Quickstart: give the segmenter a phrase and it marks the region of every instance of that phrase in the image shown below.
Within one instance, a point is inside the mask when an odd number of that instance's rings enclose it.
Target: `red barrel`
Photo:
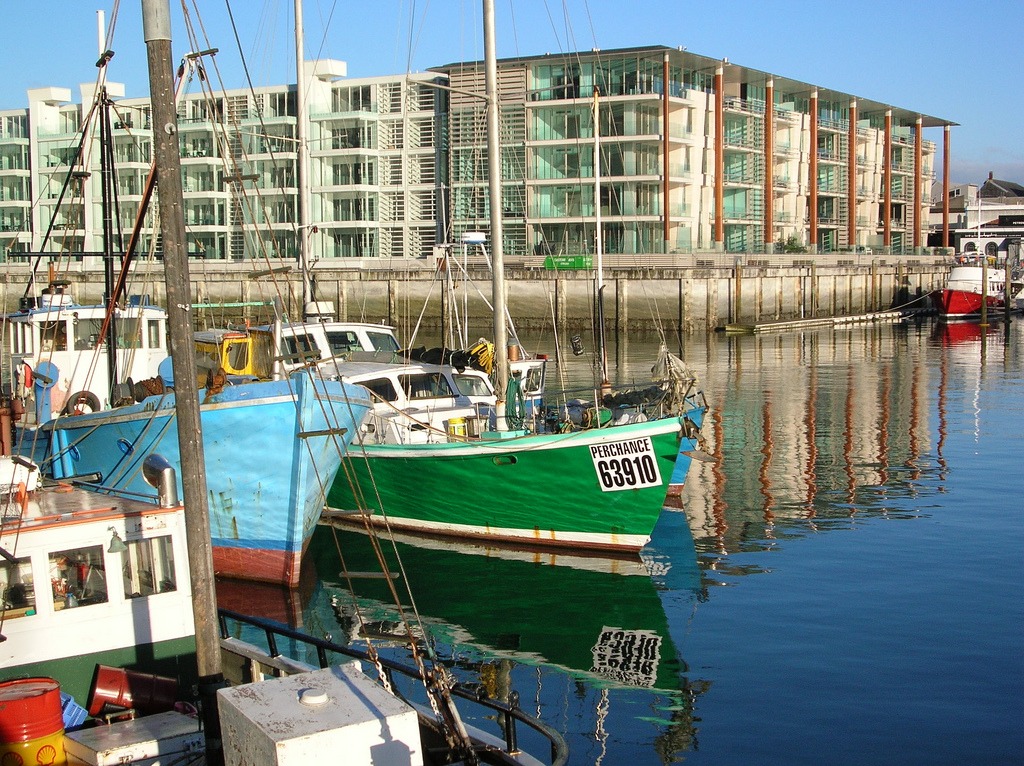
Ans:
[[[9,753],[21,762],[46,766],[59,766],[66,763],[63,740],[64,731],[59,682],[48,678],[27,678],[0,682],[0,762],[7,763]]]
[[[178,686],[177,679],[102,665],[97,665],[92,680],[88,703],[88,712],[91,717],[100,716],[108,704],[115,709],[133,709],[142,714],[150,714],[172,710],[177,699]]]

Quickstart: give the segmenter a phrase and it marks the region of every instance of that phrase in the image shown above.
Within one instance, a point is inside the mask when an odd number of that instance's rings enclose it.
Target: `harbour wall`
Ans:
[[[941,286],[950,264],[941,256],[862,257],[844,262],[822,256],[737,256],[720,254],[688,265],[612,264],[603,270],[605,330],[616,333],[696,333],[716,331],[728,324],[750,324],[779,320],[848,316],[895,309],[927,310],[927,294]],[[490,270],[482,259],[450,259],[446,261],[381,264],[379,260],[341,267],[320,262],[310,271],[317,300],[333,302],[337,319],[386,323],[397,326],[401,338],[420,337],[439,337],[442,315],[468,321],[471,337],[489,336],[491,289]],[[222,324],[246,316],[271,317],[270,308],[256,309],[251,305],[279,300],[290,318],[301,316],[302,277],[286,262],[244,263],[194,260],[190,266],[197,326]],[[504,268],[507,301],[515,332],[582,333],[595,325],[595,270],[549,269],[512,261]],[[105,278],[101,265],[78,262],[62,272],[78,302],[100,302]],[[128,294],[146,294],[156,305],[167,305],[160,260],[135,265]],[[30,276],[27,264],[8,264],[0,279],[3,304],[8,311],[16,309]],[[46,275],[37,278],[37,289],[46,285]]]

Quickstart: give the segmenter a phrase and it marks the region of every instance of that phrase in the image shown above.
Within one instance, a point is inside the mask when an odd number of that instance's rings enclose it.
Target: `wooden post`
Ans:
[[[1004,320],[1009,325],[1011,314],[1011,301],[1012,297],[1011,282],[1012,272],[1009,255],[1009,253],[1004,264]]]
[[[215,690],[224,684],[221,659],[205,470],[191,313],[192,294],[185,240],[185,229],[179,140],[173,82],[169,0],[142,0],[143,26],[146,45],[151,94],[154,156],[157,169],[161,232],[168,311],[169,345],[175,384],[175,403],[193,605],[199,681],[206,737],[207,763],[224,763]]]
[[[817,316],[818,304],[818,284],[816,272],[816,261],[812,261],[810,268],[810,309],[811,317],[813,318]]]
[[[742,267],[738,258],[734,267],[734,301],[733,322],[739,324],[742,320]]]
[[[988,258],[983,249],[981,251],[982,273],[981,313],[980,318],[980,325],[985,328],[988,324],[987,300],[988,296]]]

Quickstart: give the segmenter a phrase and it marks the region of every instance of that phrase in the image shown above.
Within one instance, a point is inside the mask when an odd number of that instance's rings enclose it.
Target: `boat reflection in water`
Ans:
[[[638,736],[650,752],[677,752],[692,739],[692,704],[696,693],[678,648],[691,613],[700,596],[700,575],[685,515],[666,510],[643,557],[611,558],[500,548],[413,538],[382,541],[386,565],[403,605],[400,613],[369,537],[350,528],[318,527],[306,557],[315,569],[316,581],[301,614],[304,630],[363,648],[368,639],[381,654],[407,659],[406,630],[418,632],[413,615],[418,614],[435,654],[462,681],[506,702],[517,694],[522,708],[563,730],[575,759],[582,749],[599,745],[608,751],[637,745]],[[611,706],[618,708],[615,718],[607,717]],[[618,737],[611,728],[624,728]]]

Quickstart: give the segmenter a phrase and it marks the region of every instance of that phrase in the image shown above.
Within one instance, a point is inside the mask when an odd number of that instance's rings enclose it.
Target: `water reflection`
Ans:
[[[749,600],[716,598],[717,584],[743,585],[743,576],[764,573],[767,557],[736,555],[772,550],[772,561],[800,562],[827,579],[836,564],[830,557],[850,549],[834,538],[826,550],[798,544],[805,536],[864,525],[875,519],[918,519],[942,509],[942,495],[967,473],[960,448],[966,439],[984,449],[986,375],[1019,380],[1020,329],[1006,342],[1006,328],[926,323],[761,336],[716,336],[687,342],[687,362],[697,370],[711,406],[703,428],[709,462],[693,461],[677,510],[665,510],[651,542],[635,560],[580,557],[408,540],[396,543],[403,568],[392,558],[386,565],[409,584],[414,601],[402,597],[403,610],[417,609],[440,657],[463,680],[500,697],[516,689],[524,707],[567,734],[574,763],[666,763],[696,755],[700,718],[716,710],[718,731],[727,726],[720,696],[732,701],[749,677],[736,675],[751,647],[726,632],[752,624]],[[301,591],[284,598],[260,597],[264,607],[338,641],[365,642],[368,634],[391,652],[404,653],[402,619],[382,578],[343,578],[339,549],[349,571],[381,571],[362,534],[322,527],[313,540]],[[816,674],[801,688],[806,669],[785,630],[766,649],[794,699],[820,694]],[[644,378],[657,347],[634,340],[614,372],[616,384]],[[820,623],[819,605],[830,601],[812,591],[808,613],[791,606],[795,632]],[[575,385],[591,372],[584,357],[564,373]],[[828,583],[848,600],[858,598],[857,581]],[[849,711],[871,707],[829,691]],[[936,625],[929,611],[919,642]],[[818,753],[803,752],[793,758],[813,762]]]
[[[693,745],[693,702],[708,686],[690,677],[682,652],[692,612],[705,597],[688,522],[682,512],[667,512],[657,528],[658,543],[645,549],[642,557],[616,558],[509,549],[405,537],[383,542],[384,568],[367,535],[325,525],[317,528],[305,561],[303,589],[291,592],[218,582],[218,598],[228,607],[246,606],[240,611],[269,610],[267,615],[344,644],[364,648],[369,640],[380,651],[408,661],[407,630],[419,635],[421,622],[438,659],[454,671],[459,680],[505,701],[515,690],[523,707],[573,737],[574,762],[621,762],[621,748],[644,728],[643,750],[669,755]],[[392,580],[378,575],[382,570],[393,574]],[[580,758],[579,747],[593,751]],[[401,606],[396,608],[392,582]],[[643,724],[634,718],[641,709]]]

